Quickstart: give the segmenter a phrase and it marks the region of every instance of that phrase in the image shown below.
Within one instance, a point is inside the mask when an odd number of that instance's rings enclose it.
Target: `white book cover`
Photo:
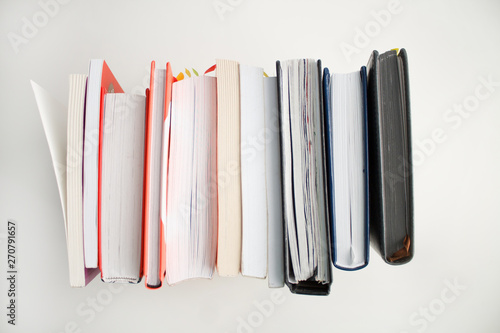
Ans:
[[[280,142],[279,133],[279,116],[278,105],[277,82],[277,77],[269,77],[264,79],[265,124],[266,146],[266,188],[268,224],[268,285],[272,288],[284,287],[284,273],[283,228],[282,195],[281,170]]]
[[[240,65],[240,94],[241,116],[241,182],[242,204],[242,246],[241,269],[242,275],[261,278],[265,278],[267,274],[267,217],[266,184],[266,140],[264,98],[264,77],[262,68],[245,65]]]

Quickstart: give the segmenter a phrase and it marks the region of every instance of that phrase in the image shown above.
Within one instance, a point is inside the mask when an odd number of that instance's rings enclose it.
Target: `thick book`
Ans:
[[[321,62],[310,59],[296,59],[298,60],[277,61],[280,126],[284,230],[285,268],[285,281],[292,293],[318,295],[328,295],[330,291],[331,277],[330,237],[326,193],[326,163],[324,141],[324,122],[321,77]]]
[[[413,189],[413,182],[411,136],[411,117],[409,92],[408,61],[405,49],[393,50],[380,54],[376,51],[373,52],[368,64],[368,132],[370,173],[369,177],[370,205],[370,232],[371,242],[387,263],[395,265],[407,263],[412,259],[414,252]]]
[[[69,77],[68,117],[67,128],[67,158],[66,162],[67,192],[67,232],[66,236],[68,253],[69,271],[70,283],[71,287],[85,287],[99,272],[99,268],[86,268],[84,260],[84,245],[83,222],[82,205],[83,207],[83,185],[82,181],[83,163],[83,132],[84,122],[85,100],[87,78],[87,74],[74,74]]]
[[[355,270],[365,267],[369,260],[369,229],[368,176],[367,117],[366,69],[364,65],[360,70],[352,73],[330,73],[328,69],[324,68],[323,85],[324,92],[327,170],[328,200],[330,215],[331,238],[332,248],[332,261],[335,267],[346,270]]]
[[[175,82],[172,86],[172,95],[170,141],[165,235],[166,253],[166,281],[170,285],[193,278],[211,278],[215,269],[217,242],[217,194],[216,159],[217,119],[216,78],[207,76],[199,76]]]
[[[85,264],[87,268],[94,268],[98,266],[98,243],[97,216],[98,172],[99,137],[100,129],[100,117],[103,105],[104,94],[108,92],[124,93],[105,61],[101,59],[92,59],[90,62],[87,86],[84,128],[83,185],[83,208],[85,255]]]
[[[142,239],[143,217],[143,191],[146,109],[144,96],[116,93],[107,93],[104,100],[101,121],[99,161],[98,204],[99,239],[99,266],[101,270],[101,279],[105,282],[135,283],[139,282],[142,276]]]

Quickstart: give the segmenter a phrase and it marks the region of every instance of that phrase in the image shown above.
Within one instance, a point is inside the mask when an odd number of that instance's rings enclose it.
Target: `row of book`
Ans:
[[[70,75],[67,132],[67,205],[66,218],[70,281],[71,287],[84,287],[100,272],[102,281],[137,283],[144,277],[147,288],[159,288],[165,280],[169,286],[191,278],[211,278],[216,268],[219,276],[244,276],[268,279],[269,287],[282,287],[286,284],[293,293],[324,295],[329,294],[332,277],[332,265],[343,270],[356,270],[368,265],[370,239],[384,260],[391,264],[404,264],[414,256],[410,113],[407,54],[402,48],[380,54],[374,50],[367,66],[353,73],[338,74],[322,68],[321,60],[305,59],[276,61],[276,77],[268,77],[261,68],[221,59],[204,74],[182,78],[173,76],[170,64],[158,69],[152,61],[150,85],[143,96],[124,93],[105,61],[91,59],[89,73]]]

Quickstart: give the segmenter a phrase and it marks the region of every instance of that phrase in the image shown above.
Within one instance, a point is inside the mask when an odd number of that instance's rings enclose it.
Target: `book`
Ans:
[[[124,93],[105,61],[101,59],[92,59],[90,62],[87,86],[84,131],[83,186],[83,206],[85,262],[86,268],[94,268],[98,266],[98,241],[97,218],[98,172],[99,137],[100,131],[100,115],[102,110],[104,94],[108,92]]]
[[[91,61],[90,73],[70,76],[69,106],[66,110],[36,84],[32,84],[52,157],[64,217],[71,287],[84,287],[101,271],[102,281],[138,283],[144,275],[146,288],[159,288],[165,278],[170,285],[194,278],[211,278],[216,267],[221,276],[268,277],[268,287],[275,288],[287,285],[293,294],[329,295],[332,279],[331,265],[344,270],[356,270],[368,265],[370,241],[387,263],[397,265],[410,261],[413,256],[413,184],[411,164],[411,132],[407,54],[403,48],[380,54],[374,50],[367,67],[353,73],[337,74],[325,69],[322,77],[321,60],[301,59],[276,62],[277,77],[268,78],[261,68],[221,59],[205,73],[217,70],[216,77],[199,76],[195,70],[174,77],[169,63],[161,70],[152,62],[151,81],[145,97],[110,92],[119,86],[103,59]],[[87,246],[85,199],[86,157],[97,147],[97,250]],[[99,114],[97,144],[87,118],[97,105]],[[88,267],[86,250],[98,254],[97,267]]]
[[[107,93],[104,98],[99,139],[98,219],[99,225],[99,266],[101,270],[101,279],[105,282],[138,283],[142,275],[142,261],[143,195],[144,163],[146,112],[145,106],[146,100],[144,96],[126,94],[122,93]]]
[[[83,207],[83,185],[82,181],[83,167],[83,134],[84,122],[85,100],[87,78],[87,74],[74,74],[69,77],[68,117],[67,128],[67,152],[66,175],[67,179],[66,183],[67,187],[67,232],[66,239],[67,241],[70,287],[85,287],[99,272],[99,268],[86,268],[84,260],[84,245],[83,222],[82,205]]]
[[[327,182],[329,190],[328,203],[329,203],[332,251],[332,261],[335,267],[346,270],[353,270],[363,268],[368,264],[369,256],[369,234],[368,175],[367,120],[366,69],[363,65],[360,70],[352,73],[339,74],[335,73],[330,74],[329,70],[325,68],[323,77],[324,91],[327,169]]]
[[[240,139],[240,128],[241,122],[240,115],[240,90],[239,65],[236,61],[224,60],[216,60],[217,96],[217,159],[218,201],[218,236],[217,259],[217,268],[219,276],[236,276],[240,273],[241,257],[242,204],[241,197],[241,169],[240,160],[241,156]]]
[[[172,99],[172,88],[173,84],[176,80],[173,76],[170,63],[167,62],[166,67],[166,72],[165,95],[164,117],[162,145],[162,159],[161,166],[162,164],[161,185],[161,195],[160,200],[161,204],[160,211],[161,220],[160,237],[160,281],[162,282],[166,274],[166,247],[165,240],[166,220],[167,204],[168,174],[170,143],[170,138]]]
[[[170,141],[165,235],[166,253],[166,281],[170,285],[189,279],[198,278],[211,278],[215,268],[217,244],[217,197],[216,158],[217,120],[216,77],[201,76],[186,79],[173,83],[172,90]]]
[[[322,295],[329,294],[331,282],[330,251],[330,238],[326,198],[325,171],[326,173],[323,123],[324,125],[321,80],[321,62],[310,59],[296,59],[277,62],[280,126],[284,230],[285,268],[285,281],[292,293]]]
[[[252,277],[263,278],[267,277],[267,240],[268,216],[266,192],[266,135],[264,89],[264,77],[262,68],[240,64],[239,69],[240,86],[241,134],[241,178],[242,222],[241,275]]]
[[[282,198],[280,143],[279,130],[278,88],[276,77],[264,77],[264,84],[265,123],[266,179],[266,191],[268,223],[268,286],[271,288],[279,288],[284,286],[284,260]]]
[[[83,113],[84,103],[82,104],[81,98],[85,93],[85,81],[78,75],[74,76],[70,76],[70,104],[67,109],[56,100],[44,89],[32,80],[31,83],[47,140],[58,187],[61,206],[64,224],[66,243],[68,254],[68,260],[70,283],[71,287],[83,287],[92,281],[95,276],[99,273],[99,269],[86,269],[83,260],[83,253],[80,257],[79,251],[83,252],[83,234],[80,239],[78,232],[78,226],[73,218],[73,206],[68,209],[68,171],[67,169],[70,164],[67,160],[68,156],[68,149],[72,140],[72,136],[68,134],[69,126],[68,122],[73,123],[77,121],[78,115]],[[79,247],[78,242],[81,242],[81,248]],[[70,150],[70,155],[74,152]]]
[[[163,180],[162,167],[162,150],[169,148],[163,146],[163,130],[165,110],[166,69],[157,69],[154,60],[151,64],[150,82],[150,86],[147,100],[146,145],[145,149],[146,153],[144,166],[144,273],[146,286],[150,288],[157,288],[161,286],[160,259],[162,237],[161,210],[161,193]]]
[[[375,249],[380,253],[385,262],[395,265],[407,263],[412,259],[414,251],[413,188],[412,156],[411,149],[411,117],[409,92],[408,61],[405,49],[393,50],[380,54],[376,50],[372,53],[368,65],[368,139],[370,172],[369,176],[370,216],[370,237]]]

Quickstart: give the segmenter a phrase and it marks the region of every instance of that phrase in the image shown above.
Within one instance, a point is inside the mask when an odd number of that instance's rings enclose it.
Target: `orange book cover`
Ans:
[[[161,230],[160,274],[160,278],[162,282],[166,274],[166,248],[164,230],[165,230],[167,202],[167,192],[168,172],[170,140],[170,118],[171,112],[172,90],[172,85],[176,80],[172,73],[171,65],[167,61],[166,68],[165,104],[164,111],[164,143],[167,143],[163,152],[163,164],[164,164],[162,172],[163,175],[162,180],[161,225],[162,225]],[[168,130],[168,135],[165,130],[166,129]]]
[[[156,289],[149,286],[147,282],[148,262],[149,253],[148,248],[148,243],[149,223],[148,219],[149,209],[149,203],[150,171],[151,139],[150,130],[151,132],[152,112],[153,104],[151,99],[155,92],[154,90],[155,70],[155,64],[154,60],[151,64],[150,81],[150,88],[146,90],[147,103],[146,124],[145,150],[144,171],[144,180],[143,203],[143,261],[142,259],[143,267],[143,271],[145,279],[145,284],[148,289]]]
[[[141,276],[146,276],[147,272],[147,257],[148,253],[147,244],[147,237],[148,227],[146,222],[147,218],[146,202],[148,185],[147,184],[148,168],[149,164],[148,159],[148,151],[147,147],[148,141],[148,133],[150,113],[150,90],[148,87],[145,92],[146,100],[146,111],[145,124],[146,124],[145,131],[145,137],[144,141],[145,145],[144,154],[143,186],[142,216],[142,242],[141,247],[142,251],[141,262]]]
[[[166,188],[167,176],[166,172],[168,163],[169,139],[169,118],[172,84],[174,79],[171,70],[170,63],[167,63],[165,97],[163,133],[162,155],[161,191],[160,198],[161,196],[160,208],[161,212],[160,217],[161,218],[159,260],[160,274],[159,278],[160,282],[159,286],[150,286],[147,279],[149,251],[148,248],[149,238],[148,240],[149,224],[148,218],[149,210],[149,188],[151,179],[149,174],[151,155],[151,137],[150,133],[153,119],[152,118],[153,106],[152,99],[156,92],[154,87],[155,75],[155,62],[151,62],[150,87],[147,91],[147,119],[146,138],[145,161],[143,213],[144,218],[143,249],[143,270],[145,278],[145,286],[149,289],[156,289],[162,286],[165,275],[165,243],[164,230],[163,226],[165,222],[164,213],[166,202]]]
[[[150,88],[146,90],[146,118],[145,141],[144,173],[143,205],[143,257],[142,261],[143,265],[143,273],[145,277],[145,284],[147,288],[149,288],[147,282],[148,260],[149,253],[148,248],[148,239],[149,225],[148,221],[149,201],[149,159],[151,146],[150,145],[151,141],[149,133],[150,133],[150,125],[152,109],[151,97],[154,92],[153,83],[154,83],[155,67],[154,60],[151,64],[150,81]]]

